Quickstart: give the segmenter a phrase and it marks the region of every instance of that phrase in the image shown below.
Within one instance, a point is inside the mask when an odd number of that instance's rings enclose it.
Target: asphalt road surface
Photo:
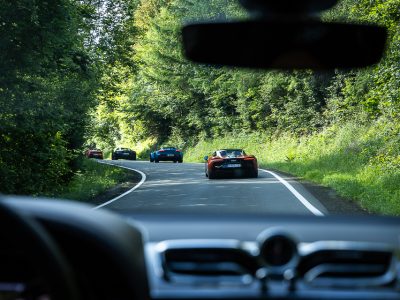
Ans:
[[[135,190],[127,193],[121,197],[115,198],[105,203],[101,207],[118,211],[136,211],[136,212],[153,210],[182,211],[180,210],[200,211],[204,210],[218,212],[253,212],[279,214],[294,214],[325,215],[329,213],[325,206],[310,193],[298,182],[277,173],[260,170],[258,178],[227,178],[210,180],[204,176],[204,164],[194,164],[190,163],[176,164],[167,162],[158,164],[141,161],[104,161],[110,163],[140,171],[145,175]]]

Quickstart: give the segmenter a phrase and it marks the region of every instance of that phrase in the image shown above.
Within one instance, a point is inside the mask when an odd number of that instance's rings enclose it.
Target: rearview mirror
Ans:
[[[333,7],[339,0],[279,0],[280,1],[272,0],[239,0],[240,4],[246,9],[251,12],[266,14],[310,14],[320,12],[328,9]]]
[[[233,66],[264,69],[324,69],[364,67],[378,62],[383,55],[387,34],[386,29],[378,26],[331,23],[323,23],[315,21],[303,21],[299,22],[283,21],[256,20],[239,22],[193,24],[185,26],[182,33],[185,54],[187,58],[196,62],[208,64]]]

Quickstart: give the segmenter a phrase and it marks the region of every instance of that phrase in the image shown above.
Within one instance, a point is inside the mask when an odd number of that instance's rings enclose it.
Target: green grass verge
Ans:
[[[108,165],[98,163],[94,160],[84,159],[82,163],[81,171],[77,172],[70,183],[63,190],[51,195],[52,197],[82,201],[87,201],[129,179],[131,175],[130,171],[120,168]]]
[[[334,189],[342,196],[358,201],[362,207],[374,213],[390,215],[400,215],[400,124],[379,121],[372,124],[362,125],[352,122],[339,126],[332,126],[318,133],[300,138],[287,134],[276,138],[253,134],[249,135],[239,135],[201,141],[195,146],[185,151],[185,161],[202,162],[204,156],[219,148],[238,147],[243,148],[249,153],[256,155],[262,167],[278,169]]]

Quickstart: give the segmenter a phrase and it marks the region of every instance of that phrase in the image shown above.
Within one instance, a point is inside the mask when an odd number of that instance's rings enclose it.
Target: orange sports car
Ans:
[[[256,157],[253,155],[247,155],[244,150],[240,149],[222,149],[214,152],[211,157],[205,156],[204,158],[206,162],[205,167],[205,172],[206,176],[210,179],[214,179],[219,175],[231,175],[243,177],[245,176],[254,178],[258,177],[258,165]]]

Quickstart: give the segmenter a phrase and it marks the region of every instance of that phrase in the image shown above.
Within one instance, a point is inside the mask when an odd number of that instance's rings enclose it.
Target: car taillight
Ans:
[[[176,152],[182,152],[180,150],[176,150]]]
[[[157,152],[165,152],[165,150],[160,150]]]
[[[212,157],[211,160],[216,161],[223,161],[223,159],[218,157]]]

